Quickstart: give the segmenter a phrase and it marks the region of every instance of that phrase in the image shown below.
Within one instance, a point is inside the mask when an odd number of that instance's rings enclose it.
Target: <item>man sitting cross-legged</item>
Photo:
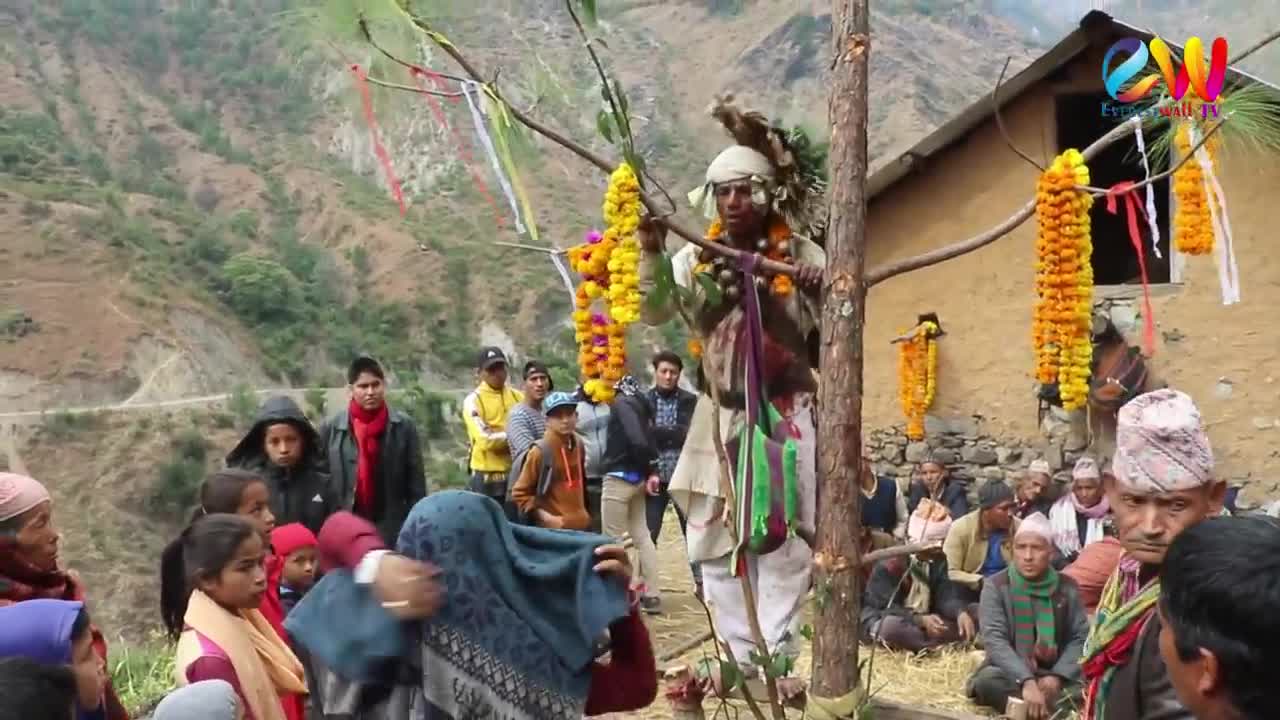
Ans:
[[[955,584],[948,578],[947,560],[938,545],[946,536],[951,520],[945,506],[926,498],[919,503],[908,524],[908,538],[910,543],[933,543],[934,547],[911,557],[888,558],[876,564],[866,588],[861,615],[861,626],[867,639],[880,641],[890,648],[918,652],[972,637],[976,634],[976,621],[968,612]]]
[[[1026,703],[1028,720],[1047,718],[1070,697],[1078,695],[1081,672],[1079,660],[1088,631],[1088,619],[1073,580],[1055,571],[1050,563],[1053,557],[1052,528],[1045,516],[1036,512],[1023,520],[1014,536],[1013,561],[1007,570],[986,579],[981,594],[980,625],[986,659],[968,682],[968,694],[978,703],[1003,712],[1010,697],[1019,697]]]

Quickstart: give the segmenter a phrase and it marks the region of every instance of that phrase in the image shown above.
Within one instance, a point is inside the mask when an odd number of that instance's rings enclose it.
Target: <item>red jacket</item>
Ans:
[[[648,631],[637,609],[633,609],[630,615],[615,622],[610,626],[611,644],[611,661],[607,664],[596,661],[591,668],[591,682],[585,712],[588,716],[635,710],[649,706],[657,696],[657,680],[656,661]],[[347,512],[338,512],[326,521],[318,537],[320,564],[324,570],[339,568],[353,569],[368,552],[387,548],[372,523]]]

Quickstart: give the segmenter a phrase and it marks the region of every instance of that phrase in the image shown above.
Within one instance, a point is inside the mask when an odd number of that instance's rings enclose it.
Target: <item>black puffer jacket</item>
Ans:
[[[636,472],[647,478],[649,474],[657,472],[658,453],[654,442],[652,418],[648,404],[644,398],[638,395],[620,395],[615,398],[610,411],[605,454],[601,463],[606,474]]]
[[[268,399],[259,410],[254,425],[225,458],[227,467],[240,468],[260,473],[267,482],[270,492],[270,506],[278,525],[299,522],[316,534],[329,516],[341,508],[339,495],[328,474],[321,471],[322,451],[316,430],[293,400],[286,396],[277,396]],[[264,437],[268,426],[283,423],[293,426],[303,437],[303,452],[300,460],[293,467],[282,467],[271,462],[264,448]]]

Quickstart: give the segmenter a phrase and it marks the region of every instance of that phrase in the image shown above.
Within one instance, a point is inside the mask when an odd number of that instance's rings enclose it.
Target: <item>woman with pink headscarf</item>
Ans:
[[[1052,540],[1057,553],[1054,564],[1059,569],[1075,561],[1083,548],[1104,538],[1107,532],[1110,507],[1109,502],[1103,491],[1100,472],[1096,460],[1085,455],[1079,459],[1073,469],[1071,490],[1057,501],[1049,511],[1049,519],[1053,534]]]
[[[77,574],[65,568],[60,559],[59,547],[60,535],[53,521],[53,504],[48,489],[33,478],[15,473],[0,472],[0,607],[40,599],[84,602],[84,591]],[[128,715],[109,680],[104,691],[103,708],[106,720],[128,720]],[[96,627],[91,626],[94,651],[106,662],[106,641]]]
[[[908,542],[933,545],[913,557],[890,558],[875,564],[864,595],[860,623],[866,639],[881,642],[889,648],[918,652],[961,640],[974,638],[977,622],[948,576],[947,561],[940,548],[953,521],[945,505],[926,498],[920,501],[908,522]]]

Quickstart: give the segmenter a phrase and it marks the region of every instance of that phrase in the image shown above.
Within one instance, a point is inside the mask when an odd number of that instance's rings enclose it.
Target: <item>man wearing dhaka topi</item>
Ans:
[[[712,161],[703,184],[688,196],[711,223],[706,237],[752,254],[796,266],[794,277],[753,272],[757,281],[748,283],[737,260],[723,258],[689,243],[670,258],[675,283],[693,293],[692,320],[705,344],[697,371],[699,394],[683,449],[672,474],[669,493],[688,519],[687,543],[690,562],[703,566],[704,592],[722,639],[750,674],[759,674],[747,659],[757,655],[738,574],[750,577],[762,633],[771,655],[795,656],[803,600],[810,587],[812,550],[801,537],[793,535],[770,553],[752,554],[725,523],[725,501],[714,440],[710,383],[716,383],[722,406],[718,420],[722,441],[738,437],[748,417],[747,408],[773,407],[795,448],[796,528],[813,530],[815,513],[816,353],[825,253],[808,236],[821,204],[821,170],[806,160],[804,135],[771,127],[762,115],[739,110],[724,98],[711,111],[737,141]],[[652,291],[663,245],[661,224],[645,221],[637,234],[643,251],[640,270],[642,291]],[[674,317],[674,308],[645,304],[642,320],[654,326]],[[794,677],[778,682],[783,698],[801,693],[804,684]],[[758,311],[758,323],[747,322]]]
[[[1191,720],[1194,715],[1179,702],[1159,651],[1160,621],[1157,605],[1161,589],[1159,574],[1170,544],[1183,531],[1220,510],[1227,484],[1215,478],[1213,455],[1197,409],[1190,397],[1179,391],[1164,389],[1141,395],[1124,406],[1118,413],[1113,475],[1104,476],[1105,488],[1123,551],[1118,566],[1107,581],[1082,658],[1086,689],[1084,720]]]

